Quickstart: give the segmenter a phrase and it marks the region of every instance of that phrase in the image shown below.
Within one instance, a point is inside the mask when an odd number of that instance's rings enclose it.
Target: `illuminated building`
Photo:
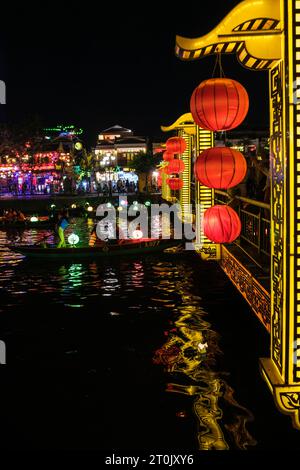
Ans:
[[[28,152],[21,155],[17,153],[12,156],[6,155],[2,156],[0,166],[0,193],[25,194],[40,194],[59,193],[65,191],[72,191],[74,184],[74,165],[78,156],[80,156],[84,148],[83,144],[78,135],[82,133],[82,129],[76,130],[74,126],[58,126],[54,128],[45,129],[46,134],[42,140],[32,149],[28,142]]]
[[[95,167],[97,180],[108,180],[129,179],[127,180],[137,182],[137,177],[134,172],[129,166],[135,155],[142,153],[146,153],[147,149],[146,137],[135,136],[132,131],[132,130],[116,125],[101,132],[98,136],[98,141],[94,150],[96,165]]]

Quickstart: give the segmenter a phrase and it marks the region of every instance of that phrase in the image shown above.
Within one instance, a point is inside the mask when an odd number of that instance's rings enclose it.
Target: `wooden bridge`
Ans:
[[[214,204],[228,204],[229,198],[227,192],[210,189],[193,181],[192,171],[193,163],[201,151],[214,146],[214,133],[197,127],[190,113],[182,115],[172,124],[161,130],[175,133],[185,139],[187,146],[182,158],[185,163],[185,169],[182,175],[184,185],[178,196],[184,215],[189,211],[195,212],[197,232],[201,233],[201,240],[196,241],[195,248],[203,259],[218,261],[225,272],[251,306],[255,314],[271,335],[270,356],[260,360],[261,373],[269,388],[279,409],[292,417],[293,425],[300,430],[300,0],[245,0],[239,4],[210,32],[204,36],[193,39],[177,37],[175,52],[180,60],[198,60],[210,54],[220,54],[235,53],[242,65],[252,71],[269,70],[270,130],[270,159],[271,201],[270,205],[261,202],[239,197],[237,206],[242,224],[242,233],[235,244],[219,246],[206,239],[201,230],[202,213]],[[162,187],[163,197],[171,202],[174,198],[163,176]]]

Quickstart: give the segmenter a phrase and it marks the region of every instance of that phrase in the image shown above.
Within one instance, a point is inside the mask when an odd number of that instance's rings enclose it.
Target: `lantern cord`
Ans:
[[[219,78],[225,78],[225,74],[222,66],[221,55],[221,54],[219,51],[216,56],[216,59],[212,75],[212,77],[213,79],[217,68],[218,67],[219,69]]]

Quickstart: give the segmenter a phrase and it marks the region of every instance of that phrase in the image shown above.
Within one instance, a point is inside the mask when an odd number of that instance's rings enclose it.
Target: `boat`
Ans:
[[[91,258],[129,255],[150,253],[155,252],[160,252],[178,247],[182,244],[182,240],[144,238],[144,239],[126,241],[120,244],[107,242],[103,246],[95,247],[76,247],[72,246],[64,248],[58,248],[50,245],[46,246],[36,245],[17,245],[9,246],[10,250],[21,254],[29,258],[45,258],[49,259],[76,258]]]
[[[19,220],[11,221],[5,220],[5,218],[0,218],[0,228],[7,229],[21,229],[42,228],[49,228],[53,226],[54,224],[52,220],[48,217],[41,217],[37,220],[32,222],[29,218],[23,221],[17,221]]]

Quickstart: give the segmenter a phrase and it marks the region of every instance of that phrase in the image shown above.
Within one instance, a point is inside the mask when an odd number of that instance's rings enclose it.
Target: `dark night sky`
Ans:
[[[7,83],[6,120],[17,121],[38,114],[45,125],[54,125],[58,123],[71,123],[85,128],[85,137],[89,145],[95,144],[98,131],[117,123],[133,129],[137,134],[166,139],[160,132],[160,124],[168,125],[184,112],[189,112],[189,98],[194,88],[204,79],[211,78],[215,61],[215,56],[192,62],[183,62],[176,58],[174,53],[175,35],[179,34],[191,37],[203,35],[213,28],[238,1],[211,1],[206,4],[200,1],[191,3],[192,9],[183,11],[172,2],[151,3],[144,2],[138,7],[129,1],[120,6],[112,1],[108,2],[54,3],[41,2],[33,7],[26,2],[7,14],[1,39],[0,63],[2,72],[0,79],[5,79]],[[254,127],[268,126],[267,96],[267,72],[251,72],[241,67],[234,54],[222,58],[225,76],[239,80],[247,89],[250,97],[250,111],[243,125]]]

